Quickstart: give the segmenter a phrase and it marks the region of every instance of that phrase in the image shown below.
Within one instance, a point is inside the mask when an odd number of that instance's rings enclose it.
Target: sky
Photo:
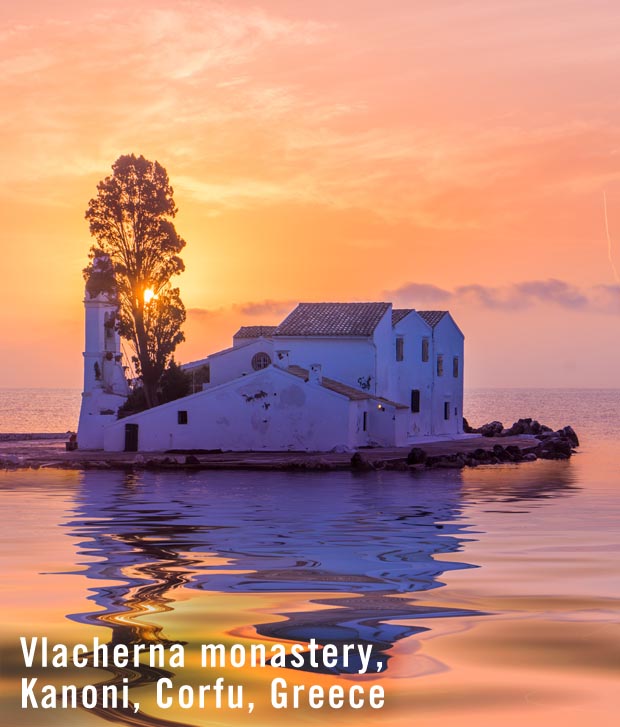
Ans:
[[[620,6],[615,0],[387,0],[255,0],[105,0],[26,0],[0,4],[0,199],[2,278],[0,289],[0,371],[3,386],[81,387],[83,340],[83,270],[92,241],[83,212],[118,156],[133,153],[157,160],[167,169],[179,211],[174,224],[187,243],[183,256],[187,270],[176,280],[189,315],[176,360],[193,360],[228,345],[240,324],[277,324],[298,301],[393,301],[397,307],[450,310],[466,335],[465,382],[467,387],[619,387],[620,379]]]

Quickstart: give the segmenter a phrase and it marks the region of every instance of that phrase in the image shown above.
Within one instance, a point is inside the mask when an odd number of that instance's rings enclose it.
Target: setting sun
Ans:
[[[157,299],[157,295],[155,293],[151,288],[147,288],[144,292],[144,300],[145,304],[146,304],[150,303],[152,299]]]

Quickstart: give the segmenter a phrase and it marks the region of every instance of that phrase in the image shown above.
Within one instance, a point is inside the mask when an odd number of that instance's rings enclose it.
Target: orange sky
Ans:
[[[277,323],[298,300],[390,300],[407,307],[450,308],[466,335],[466,384],[470,386],[620,386],[620,204],[620,101],[617,82],[620,65],[620,4],[601,0],[444,0],[435,4],[416,0],[269,1],[139,0],[92,2],[27,0],[0,5],[0,141],[4,172],[0,180],[3,285],[0,290],[3,386],[81,386],[83,340],[81,271],[91,242],[83,211],[117,156],[133,152],[161,162],[169,173],[178,207],[177,228],[188,244],[183,256],[188,269],[178,281],[189,314],[179,360],[193,359],[226,345],[239,324]],[[606,240],[602,193],[607,195],[611,244]]]

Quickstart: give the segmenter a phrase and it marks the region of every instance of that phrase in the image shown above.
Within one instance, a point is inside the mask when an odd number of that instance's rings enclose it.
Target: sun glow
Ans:
[[[153,299],[157,299],[157,295],[155,293],[151,288],[147,288],[144,292],[144,303],[146,304],[150,303]]]

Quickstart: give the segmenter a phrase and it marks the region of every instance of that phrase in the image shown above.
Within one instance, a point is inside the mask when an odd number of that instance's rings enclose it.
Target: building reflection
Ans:
[[[79,574],[95,581],[91,597],[98,607],[92,612],[70,616],[80,622],[104,624],[112,630],[112,643],[169,642],[156,616],[171,609],[180,588],[225,593],[317,593],[313,608],[287,613],[274,612],[274,621],[255,625],[255,634],[268,640],[305,642],[312,638],[320,643],[372,645],[374,660],[389,662],[388,650],[399,640],[428,628],[415,625],[415,618],[462,616],[475,612],[416,605],[416,594],[442,586],[441,575],[451,569],[476,566],[434,559],[438,553],[458,553],[466,541],[485,535],[473,532],[463,516],[464,503],[475,500],[526,505],[534,499],[567,496],[574,487],[570,467],[546,467],[490,468],[462,472],[428,472],[421,476],[392,472],[355,476],[349,473],[320,474],[201,472],[85,472],[69,534],[77,538],[80,554],[87,557]],[[150,683],[168,672],[144,667],[131,677],[134,685]],[[174,724],[140,714],[132,716],[132,724]],[[128,719],[120,714],[105,714],[106,718]],[[127,675],[126,670],[113,675],[115,680]]]

